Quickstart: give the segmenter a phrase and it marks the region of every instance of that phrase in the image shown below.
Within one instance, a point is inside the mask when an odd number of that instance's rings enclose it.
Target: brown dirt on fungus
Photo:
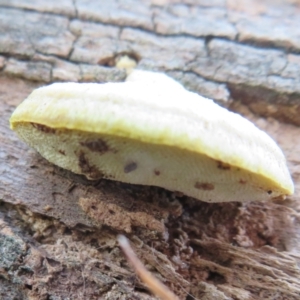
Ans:
[[[63,155],[67,155],[66,154],[64,150],[58,150],[59,153]]]
[[[156,169],[155,168],[154,173],[157,177],[158,176],[162,173],[158,170]]]
[[[223,170],[230,170],[231,168],[232,167],[228,164],[220,161],[217,161],[217,168]]]
[[[86,147],[93,152],[97,152],[98,153],[103,154],[109,151],[111,151],[115,152],[115,150],[111,149],[107,143],[102,139],[95,139],[97,140],[93,140],[81,142],[79,143],[83,146]]]
[[[82,151],[80,151],[78,157],[79,159],[78,164],[83,174],[87,176],[92,179],[98,179],[103,178],[103,173],[94,166],[91,166],[85,155],[86,154]]]
[[[210,183],[202,182],[204,183],[200,182],[196,182],[194,186],[196,189],[207,190],[214,190],[214,185]]]
[[[124,173],[129,173],[137,169],[137,163],[135,162],[131,162],[127,163],[124,167]]]
[[[56,133],[56,129],[49,127],[48,126],[36,123],[31,123],[32,126],[38,130],[44,132],[44,133],[48,133],[55,134]]]

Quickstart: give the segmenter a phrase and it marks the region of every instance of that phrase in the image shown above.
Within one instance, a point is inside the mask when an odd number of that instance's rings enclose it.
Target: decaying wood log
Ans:
[[[300,66],[299,2],[295,1],[174,0],[150,0],[94,1],[80,0],[42,1],[0,0],[0,244],[0,299],[154,299],[144,284],[133,273],[117,243],[117,234],[124,234],[129,238],[136,254],[150,271],[181,299],[300,299],[300,293],[300,230],[299,226],[300,150]],[[9,128],[8,120],[13,110],[34,88],[55,81],[101,82],[125,80],[126,70],[115,67],[118,59],[125,54],[135,61],[138,68],[163,71],[184,84],[186,88],[216,100],[220,104],[244,115],[270,134],[278,143],[286,154],[297,192],[287,200],[268,203],[236,203],[214,204],[205,203],[155,187],[134,186],[107,180],[91,181],[50,164],[17,138]]]

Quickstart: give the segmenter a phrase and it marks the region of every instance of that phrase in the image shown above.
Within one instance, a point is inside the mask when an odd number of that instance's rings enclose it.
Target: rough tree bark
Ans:
[[[127,0],[99,1],[77,0],[44,1],[0,0],[0,247],[0,299],[154,299],[128,265],[116,242],[116,234],[123,233],[128,237],[137,254],[151,272],[167,285],[182,299],[300,299],[299,205],[300,167],[300,54],[300,6],[298,1],[170,0]],[[296,187],[296,194],[283,202],[207,204],[157,188],[134,186],[104,180],[92,182],[52,165],[20,141],[9,128],[8,121],[13,110],[35,87],[56,81],[124,81],[125,71],[115,66],[119,57],[125,54],[135,60],[138,68],[163,71],[183,83],[186,88],[214,99],[222,105],[241,113],[265,130],[276,140],[285,152]]]

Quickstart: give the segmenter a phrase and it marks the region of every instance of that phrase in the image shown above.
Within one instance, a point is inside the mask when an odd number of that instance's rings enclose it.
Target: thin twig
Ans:
[[[142,281],[146,284],[153,294],[157,296],[163,300],[179,300],[179,298],[172,292],[162,283],[149,272],[138,258],[132,249],[126,237],[122,235],[118,235],[118,241],[120,246],[128,260],[131,264]]]

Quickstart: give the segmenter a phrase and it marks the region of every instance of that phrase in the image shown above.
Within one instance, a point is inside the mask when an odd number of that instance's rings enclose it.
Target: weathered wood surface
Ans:
[[[132,272],[116,244],[116,235],[123,232],[129,237],[135,250],[146,266],[164,282],[182,299],[300,299],[299,243],[300,133],[300,107],[300,22],[299,18],[300,6],[297,1],[238,1],[210,0],[94,1],[80,0],[42,1],[0,0],[0,259],[0,299],[154,299]],[[242,113],[272,135],[284,150],[296,185],[296,194],[286,201],[278,203],[210,204],[200,202],[156,188],[131,186],[108,181],[92,182],[51,165],[23,143],[9,129],[8,120],[12,110],[36,87],[52,81],[122,81],[126,75],[125,71],[114,67],[118,57],[124,53],[135,59],[139,68],[164,71],[180,81],[189,89],[214,99],[223,105]],[[252,113],[274,118],[265,119]]]

